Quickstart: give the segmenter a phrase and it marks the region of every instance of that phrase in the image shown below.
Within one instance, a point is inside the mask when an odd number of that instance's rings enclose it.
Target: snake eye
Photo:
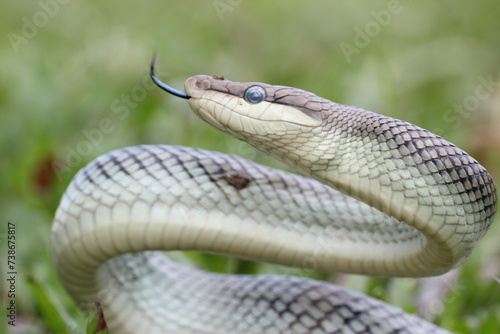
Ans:
[[[245,101],[251,104],[256,104],[261,102],[265,99],[266,95],[265,89],[263,87],[259,86],[251,86],[245,91],[244,96]]]

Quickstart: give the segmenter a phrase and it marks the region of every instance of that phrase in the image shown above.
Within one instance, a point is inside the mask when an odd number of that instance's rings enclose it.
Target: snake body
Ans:
[[[491,177],[481,165],[462,150],[440,137],[411,124],[357,108],[337,104],[300,89],[256,83],[240,83],[202,75],[187,79],[185,86],[186,94],[175,90],[174,95],[185,97],[196,114],[215,127],[258,148],[311,178],[271,169],[237,157],[185,147],[153,145],[124,148],[103,155],[78,172],[66,191],[56,213],[53,227],[52,250],[55,266],[64,286],[83,308],[97,300],[102,304],[106,321],[112,333],[447,333],[430,323],[381,302],[327,283],[306,279],[271,275],[265,276],[224,275],[208,273],[176,263],[159,254],[156,250],[195,250],[324,271],[337,271],[382,276],[402,276],[411,277],[437,275],[456,267],[466,259],[492,223],[496,209],[496,190]]]

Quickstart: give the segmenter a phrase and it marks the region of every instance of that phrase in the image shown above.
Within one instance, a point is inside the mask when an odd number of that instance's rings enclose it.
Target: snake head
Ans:
[[[186,93],[190,96],[189,103],[194,112],[199,116],[214,126],[224,131],[229,129],[235,132],[258,136],[279,133],[286,131],[296,132],[303,128],[312,128],[321,125],[322,121],[320,112],[322,103],[311,102],[309,98],[319,98],[310,93],[293,88],[280,86],[274,86],[263,83],[253,82],[240,83],[222,79],[217,76],[198,75],[188,79],[185,84]]]
[[[318,162],[322,165],[333,153],[325,158],[323,154],[317,154],[316,146],[321,145],[324,136],[328,135],[330,131],[324,131],[326,127],[331,129],[332,102],[300,89],[282,86],[275,86],[263,83],[253,82],[242,83],[229,81],[220,76],[197,75],[186,80],[185,85],[185,92],[173,88],[160,81],[154,74],[156,58],[151,63],[150,75],[153,81],[162,89],[175,96],[187,99],[192,110],[201,118],[216,128],[250,144],[262,151],[288,164],[304,170],[313,168],[313,163]],[[304,168],[299,167],[302,163]]]
[[[234,82],[204,75],[199,75],[187,79],[185,83],[185,91],[191,97],[188,101],[191,108],[198,116],[216,128],[250,144],[288,164],[296,164],[300,161],[315,161],[319,157],[304,157],[314,151],[310,148],[306,149],[301,145],[312,145],[319,143],[312,137],[320,137],[324,135],[323,126],[326,122],[326,111],[331,109],[330,101],[321,98],[311,93],[299,89],[256,82]],[[289,151],[295,151],[295,161],[285,161],[284,156],[290,156]]]
[[[328,131],[324,131],[324,127],[328,122],[328,115],[331,108],[331,102],[306,91],[290,87],[278,86],[255,82],[234,82],[215,77],[199,75],[187,79],[185,83],[185,91],[190,97],[188,102],[192,110],[201,118],[216,128],[250,144],[262,151],[289,165],[296,166],[299,170],[304,171],[312,168],[315,163],[322,159],[316,148],[323,140]]]
[[[154,73],[156,61],[156,56],[151,63],[150,74],[153,81],[162,89],[175,96],[187,99],[192,110],[201,118],[213,126],[238,138],[255,145],[254,141],[274,141],[285,137],[288,143],[291,137],[311,132],[316,129],[320,130],[325,117],[324,111],[331,109],[330,101],[320,98],[313,94],[299,89],[254,82],[243,83],[226,80],[221,76],[198,75],[185,80],[185,93],[167,85],[159,80]]]

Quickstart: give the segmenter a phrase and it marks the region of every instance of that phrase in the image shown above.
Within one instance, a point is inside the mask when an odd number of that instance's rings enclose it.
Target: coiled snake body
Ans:
[[[84,308],[97,299],[101,302],[110,333],[442,333],[446,332],[423,320],[375,300],[323,282],[282,276],[242,276],[210,274],[172,262],[154,250],[196,250],[319,270],[406,277],[437,275],[457,266],[466,259],[493,221],[496,209],[495,185],[487,171],[465,152],[438,136],[411,124],[360,109],[337,104],[298,89],[257,83],[230,82],[219,77],[195,76],[185,82],[185,93],[172,89],[155,79],[152,66],[152,79],[170,93],[187,99],[194,112],[213,126],[251,144],[314,179],[274,170],[237,157],[180,146],[141,146],[119,149],[97,158],[77,174],[62,198],[53,224],[52,253],[59,277],[68,291]]]

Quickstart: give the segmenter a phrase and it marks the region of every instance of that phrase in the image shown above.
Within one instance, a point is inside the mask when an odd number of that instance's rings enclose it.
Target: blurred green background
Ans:
[[[496,80],[500,67],[500,22],[495,1],[307,1],[149,1],[144,4],[113,0],[104,2],[59,0],[21,1],[5,0],[1,14],[0,65],[0,172],[1,254],[6,254],[7,221],[16,223],[17,316],[16,327],[7,326],[4,306],[0,328],[1,333],[84,333],[85,318],[58,283],[50,258],[50,228],[53,215],[63,191],[77,170],[101,154],[120,147],[141,144],[179,144],[234,154],[279,168],[284,168],[247,145],[218,132],[195,117],[184,100],[174,98],[153,87],[148,78],[148,67],[154,51],[160,56],[158,76],[180,90],[186,77],[198,74],[218,74],[235,81],[258,81],[301,88],[337,102],[357,106],[411,122],[442,135],[476,157],[496,178],[499,174],[500,114]],[[418,313],[456,333],[499,333],[500,327],[500,245],[496,239],[500,229],[496,223],[471,257],[457,272],[436,280],[386,279],[344,275],[327,275],[266,265],[258,265],[195,254],[190,256],[201,267],[219,271],[246,272],[278,272],[311,276],[332,281],[385,300],[410,312]],[[2,304],[9,302],[6,280],[6,256],[2,255]]]

